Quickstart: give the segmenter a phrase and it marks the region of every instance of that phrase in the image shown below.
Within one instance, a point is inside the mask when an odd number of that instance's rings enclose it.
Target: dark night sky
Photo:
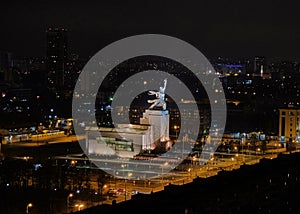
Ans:
[[[271,1],[244,1],[238,0],[230,1],[226,0],[218,1],[214,0],[198,1],[137,1],[117,1],[111,0],[83,1],[56,1],[36,0],[18,1],[12,0],[0,4],[0,25],[1,29],[0,40],[0,50],[12,52],[16,56],[43,56],[45,52],[45,29],[50,26],[61,26],[69,29],[69,44],[72,51],[84,56],[92,55],[105,46],[118,39],[137,34],[150,33],[165,34],[177,37],[186,41],[195,46],[207,56],[249,56],[262,55],[268,57],[292,58],[300,61],[300,10],[298,5],[290,1],[277,0]]]

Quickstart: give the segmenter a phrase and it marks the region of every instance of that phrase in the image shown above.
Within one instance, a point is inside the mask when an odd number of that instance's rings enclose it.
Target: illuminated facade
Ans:
[[[148,125],[140,125],[124,124],[120,124],[115,128],[99,127],[87,127],[85,131],[86,131],[86,149],[89,155],[117,155],[123,157],[132,157],[138,154],[143,150],[151,149],[151,142],[149,141],[151,132],[151,127]],[[100,131],[101,137],[99,134]]]
[[[297,109],[290,108],[286,109],[280,109],[279,112],[279,136],[281,141],[300,142],[300,109]]]

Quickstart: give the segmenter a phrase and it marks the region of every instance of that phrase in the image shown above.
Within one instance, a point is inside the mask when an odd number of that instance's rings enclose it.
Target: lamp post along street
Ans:
[[[29,203],[26,208],[26,214],[30,213],[29,212],[29,208],[30,208],[34,205],[31,203]]]
[[[68,214],[69,209],[70,199],[70,198],[74,196],[73,195],[71,192],[67,197],[67,210],[66,208]]]
[[[125,193],[124,192],[125,195],[125,202],[126,200],[126,179],[124,178]]]

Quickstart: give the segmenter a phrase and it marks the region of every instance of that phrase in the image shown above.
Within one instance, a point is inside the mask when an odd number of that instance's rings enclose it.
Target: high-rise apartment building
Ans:
[[[63,28],[48,28],[46,32],[46,56],[47,78],[47,84],[49,88],[60,89],[64,87],[64,79],[65,65],[68,55],[68,44],[67,29]]]
[[[266,66],[265,57],[257,56],[254,59],[254,73],[259,74],[261,74],[261,76],[264,72],[266,68],[265,68]]]

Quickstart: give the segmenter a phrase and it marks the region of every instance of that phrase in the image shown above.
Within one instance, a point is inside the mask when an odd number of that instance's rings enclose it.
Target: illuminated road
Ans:
[[[132,192],[135,191],[146,194],[151,194],[151,192],[156,192],[164,190],[164,187],[169,184],[182,185],[193,181],[197,177],[207,178],[208,177],[217,175],[219,171],[224,170],[231,171],[229,170],[237,169],[243,164],[253,164],[258,163],[263,156],[261,155],[241,155],[223,153],[224,158],[219,158],[215,160],[209,160],[206,165],[190,164],[185,164],[182,166],[182,170],[178,171],[177,170],[173,170],[167,173],[163,173],[163,175],[155,178],[144,180],[132,180],[128,179],[126,180],[118,178],[112,177],[109,182],[106,183],[106,188],[109,189],[119,190],[122,189],[127,191],[113,195],[104,194],[104,200],[100,204],[112,204],[114,199],[118,203],[126,200],[130,200]],[[61,158],[73,160],[79,160],[83,158],[75,158],[71,156],[66,156],[64,157],[55,157],[57,158]],[[90,180],[96,180],[91,182],[93,189],[97,189],[96,178]],[[160,167],[162,164],[152,163],[152,167]],[[124,168],[120,167],[117,171],[122,175]],[[97,159],[97,161],[102,161],[106,162],[111,161],[103,158],[104,159]],[[276,157],[273,154],[267,154],[266,156],[270,158]],[[88,207],[99,205],[98,203],[91,203]],[[116,160],[111,160],[112,163],[121,164]],[[138,171],[131,170],[130,173],[138,173]],[[124,162],[128,164],[130,163],[129,159]],[[126,198],[125,196],[125,192],[127,192]],[[228,156],[232,156],[229,159]]]
[[[282,152],[286,149],[280,148],[282,149],[273,149],[263,155],[262,154],[250,153],[250,151],[244,150],[244,154],[214,153],[217,158],[211,159],[204,165],[199,165],[199,159],[190,157],[191,163],[186,164],[182,164],[179,166],[180,170],[173,170],[176,164],[172,164],[166,157],[163,161],[151,161],[151,162],[139,160],[138,163],[130,159],[118,158],[120,159],[109,158],[109,156],[99,156],[88,159],[99,163],[100,168],[110,173],[112,177],[106,185],[107,190],[112,189],[118,190],[121,189],[126,189],[127,195],[123,192],[119,194],[112,195],[104,194],[102,202],[85,202],[85,208],[102,204],[112,204],[114,199],[117,204],[125,200],[130,200],[133,191],[137,191],[141,193],[148,194],[155,192],[162,191],[166,185],[170,184],[181,185],[191,182],[197,177],[206,178],[212,176],[217,175],[219,171],[224,170],[228,171],[237,169],[243,164],[257,164],[262,157],[271,159],[276,158],[278,153]],[[36,147],[44,145],[50,145],[68,143],[73,143],[77,144],[78,139],[84,139],[85,136],[46,136],[35,141],[27,142],[18,142],[4,145],[11,148],[24,147]],[[53,156],[54,159],[77,160],[87,160],[87,158],[82,157],[81,154],[77,155],[73,155],[69,155]],[[97,177],[91,179],[91,185],[92,189],[97,189]],[[108,164],[111,167],[104,167]],[[149,180],[148,177],[154,177]],[[128,178],[125,180],[121,178]]]
[[[53,136],[48,135],[50,136],[38,137],[36,139],[28,142],[16,142],[8,144],[5,145],[8,146],[14,146],[18,147],[21,146],[28,147],[32,147],[44,145],[58,143],[77,142],[77,141],[85,138],[85,136],[75,135],[66,136],[66,135],[61,136],[51,135]]]

